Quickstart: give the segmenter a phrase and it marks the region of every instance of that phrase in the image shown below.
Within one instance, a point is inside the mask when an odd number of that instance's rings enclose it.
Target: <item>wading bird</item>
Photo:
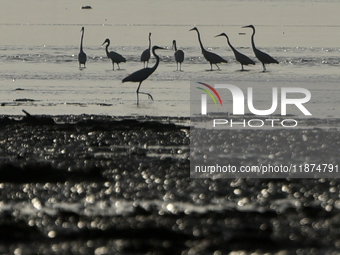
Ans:
[[[106,39],[102,45],[102,46],[106,43],[107,43],[106,47],[106,51],[107,57],[111,59],[112,60],[113,68],[114,71],[114,63],[116,63],[118,67],[118,71],[120,68],[119,63],[124,62],[126,62],[126,59],[121,55],[113,51],[108,52],[108,48],[110,44],[110,40],[108,39]]]
[[[81,64],[83,64],[85,69],[85,65],[87,58],[87,57],[84,51],[83,50],[83,42],[84,32],[84,28],[83,26],[81,30],[80,30],[82,33],[81,37],[80,50],[79,55],[78,53],[79,68],[81,68]]]
[[[153,98],[150,93],[140,92],[139,90],[142,83],[145,80],[155,71],[159,64],[160,59],[158,55],[156,55],[155,50],[160,49],[164,49],[164,48],[157,46],[153,46],[152,51],[153,54],[156,58],[156,62],[154,66],[150,68],[151,67],[147,67],[139,70],[131,74],[122,80],[123,84],[125,82],[140,82],[136,91],[137,95],[137,105],[139,105],[139,94],[143,94],[148,95],[148,96],[152,101],[153,99]]]
[[[253,30],[252,36],[251,37],[252,47],[255,55],[258,60],[262,63],[263,67],[263,72],[267,71],[266,70],[265,65],[266,64],[274,63],[279,64],[279,62],[269,55],[268,54],[261,51],[256,48],[255,45],[254,41],[255,29],[253,25],[247,25],[249,26],[244,26],[241,28],[252,28]]]
[[[173,47],[175,51],[175,53],[174,54],[177,65],[177,72],[178,70],[178,62],[180,65],[180,71],[182,71],[181,69],[181,65],[184,60],[184,52],[181,50],[177,50],[176,44],[176,40],[173,40]]]
[[[215,37],[224,36],[226,37],[227,42],[229,46],[232,50],[234,54],[237,61],[240,62],[242,68],[241,71],[244,71],[243,65],[248,65],[250,64],[255,65],[255,62],[251,59],[245,55],[236,50],[231,44],[229,40],[229,38],[225,33],[221,33],[221,34],[215,36]]]
[[[211,67],[211,72],[212,70],[212,64],[215,64],[219,70],[220,70],[219,66],[216,64],[221,63],[227,63],[227,60],[224,59],[218,55],[214,53],[208,51],[204,49],[200,36],[200,34],[197,28],[195,27],[191,29],[188,31],[192,31],[194,30],[197,32],[198,38],[199,43],[202,51],[202,53],[205,59],[209,62]]]
[[[146,61],[146,66],[147,68],[150,57],[151,53],[150,55],[151,45],[151,33],[149,33],[149,45],[148,49],[144,50],[141,55],[140,61],[143,62],[143,67],[145,67],[145,63]]]

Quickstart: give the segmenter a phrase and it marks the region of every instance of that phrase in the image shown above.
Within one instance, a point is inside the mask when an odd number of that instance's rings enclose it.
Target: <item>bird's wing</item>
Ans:
[[[118,53],[111,51],[110,54],[110,58],[114,60],[114,61],[121,62],[126,62],[126,60],[123,56]]]
[[[181,62],[183,62],[184,58],[184,52],[181,50],[177,50],[174,55],[175,55],[175,57],[176,61]]]
[[[247,56],[237,51],[237,54],[235,51],[235,54],[236,60],[245,65],[251,64],[255,64],[255,62]]]
[[[140,82],[146,79],[152,74],[153,70],[150,68],[144,68],[137,71],[136,71],[128,76],[121,81],[124,82],[129,82],[127,81],[134,82]]]
[[[270,63],[277,63],[279,62],[268,54],[259,50],[257,50],[256,55],[256,56],[261,62],[269,64]]]
[[[86,62],[86,58],[87,58],[85,53],[81,51],[78,55],[78,58],[79,62],[83,63]]]
[[[143,51],[141,55],[140,61],[148,61],[150,58],[150,51],[151,50],[147,49]]]
[[[223,62],[227,63],[227,60],[224,59],[218,55],[212,52],[205,51],[204,54],[204,58],[205,56],[206,60],[214,64],[218,63],[222,63]]]

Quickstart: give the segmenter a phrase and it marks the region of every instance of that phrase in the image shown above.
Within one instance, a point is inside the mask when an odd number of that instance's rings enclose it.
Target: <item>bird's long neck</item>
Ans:
[[[151,48],[151,35],[149,35],[149,51]]]
[[[199,42],[202,52],[202,54],[205,50],[201,40],[199,31],[197,30],[196,30],[198,37]]]
[[[82,30],[82,33],[80,47],[80,51],[83,51],[83,40],[84,34],[84,30]]]
[[[229,37],[226,35],[225,35],[227,42],[230,48],[234,51],[235,51],[235,49],[231,44],[229,40]]]
[[[152,71],[153,72],[154,72],[158,66],[160,61],[160,60],[159,56],[155,53],[155,50],[152,50],[153,55],[156,57],[156,62],[152,68],[151,67]]]
[[[109,57],[109,53],[108,48],[110,44],[110,42],[108,42],[106,46],[106,51],[107,57]]]
[[[251,38],[253,50],[256,49],[254,41],[255,29],[256,28],[252,28],[253,30],[253,32]]]
[[[174,49],[176,51],[177,51],[176,42],[173,43]]]

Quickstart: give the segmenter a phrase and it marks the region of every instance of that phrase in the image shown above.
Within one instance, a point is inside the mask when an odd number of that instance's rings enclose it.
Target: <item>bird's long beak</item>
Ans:
[[[156,49],[157,50],[159,49],[164,50],[168,50],[166,48],[158,46],[155,45],[154,48],[156,46],[155,50]]]
[[[223,36],[223,33],[220,34],[215,36],[216,37]]]
[[[194,28],[193,28],[188,31],[192,31],[196,29]]]
[[[248,28],[252,26],[248,25],[246,26],[241,27],[243,28]]]

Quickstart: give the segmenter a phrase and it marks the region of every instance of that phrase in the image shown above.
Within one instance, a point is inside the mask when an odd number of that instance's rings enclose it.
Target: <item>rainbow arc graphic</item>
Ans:
[[[211,90],[217,97],[222,107],[222,102],[220,97],[216,90],[211,86],[205,83],[199,82],[197,82],[197,83],[205,86]],[[215,104],[216,106],[217,104],[217,103],[212,93],[208,90],[204,88],[198,87],[197,88],[202,90],[206,92],[213,100]]]

